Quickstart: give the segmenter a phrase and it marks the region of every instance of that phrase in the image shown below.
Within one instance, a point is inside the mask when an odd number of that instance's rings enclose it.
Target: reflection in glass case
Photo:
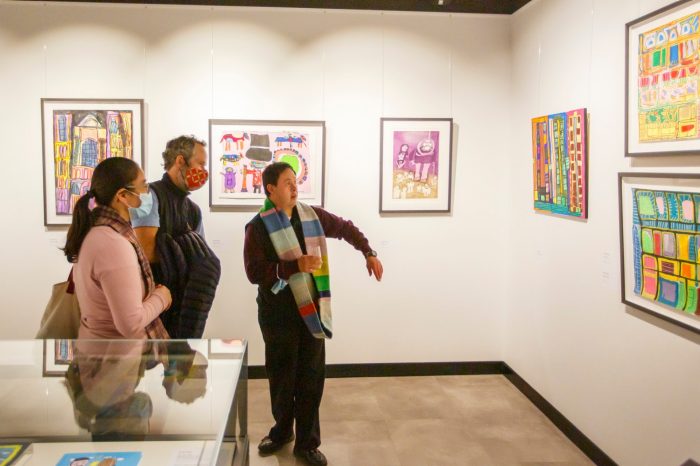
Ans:
[[[194,458],[188,465],[247,464],[248,449],[247,426],[247,343],[243,340],[35,340],[9,342],[4,355],[0,353],[0,369],[3,375],[0,391],[4,404],[0,414],[0,445],[31,444],[23,455],[33,458],[28,464],[57,465],[68,455],[85,457],[118,452],[139,452],[139,459],[132,455],[133,464],[170,464],[174,458]]]

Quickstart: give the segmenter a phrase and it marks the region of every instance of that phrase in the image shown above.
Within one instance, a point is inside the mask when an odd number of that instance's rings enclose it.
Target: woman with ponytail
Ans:
[[[150,266],[130,224],[129,208],[139,209],[148,205],[151,195],[142,170],[132,160],[120,157],[114,157],[101,162],[95,169],[91,180],[92,188],[78,200],[75,206],[64,252],[69,262],[74,263],[73,272],[76,293],[81,310],[80,339],[108,338],[168,338],[159,316],[171,303],[171,294],[165,286],[155,285]],[[90,211],[90,202],[94,198],[95,208]]]

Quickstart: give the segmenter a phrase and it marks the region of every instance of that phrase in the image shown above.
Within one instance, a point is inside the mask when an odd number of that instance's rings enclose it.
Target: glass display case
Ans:
[[[18,466],[94,466],[152,466],[248,465],[247,410],[247,343],[243,340],[206,340],[0,340],[0,464]]]

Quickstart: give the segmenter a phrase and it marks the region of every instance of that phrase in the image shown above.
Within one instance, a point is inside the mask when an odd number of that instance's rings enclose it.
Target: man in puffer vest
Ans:
[[[153,203],[143,202],[139,209],[130,209],[132,226],[151,264],[156,281],[170,288],[173,300],[169,310],[160,316],[171,338],[201,338],[220,278],[220,262],[205,240],[201,210],[189,197],[191,192],[204,186],[208,179],[206,168],[207,155],[204,142],[192,136],[181,136],[169,141],[163,154],[165,172],[161,180],[149,184]]]

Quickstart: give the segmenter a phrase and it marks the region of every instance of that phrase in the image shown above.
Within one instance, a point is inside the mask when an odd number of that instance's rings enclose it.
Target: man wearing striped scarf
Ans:
[[[380,281],[383,273],[382,265],[367,239],[352,222],[336,216],[318,207],[312,207],[297,201],[296,175],[291,166],[281,161],[268,166],[262,174],[263,184],[267,198],[260,212],[246,226],[244,257],[246,272],[251,283],[258,285],[258,318],[265,343],[265,365],[269,381],[274,425],[257,447],[261,455],[269,455],[295,439],[293,426],[296,420],[296,439],[293,453],[312,465],[327,465],[326,457],[318,450],[320,442],[319,408],[322,396],[325,376],[325,339],[332,337],[330,278],[326,242],[326,238],[344,239],[365,256],[368,274]]]

